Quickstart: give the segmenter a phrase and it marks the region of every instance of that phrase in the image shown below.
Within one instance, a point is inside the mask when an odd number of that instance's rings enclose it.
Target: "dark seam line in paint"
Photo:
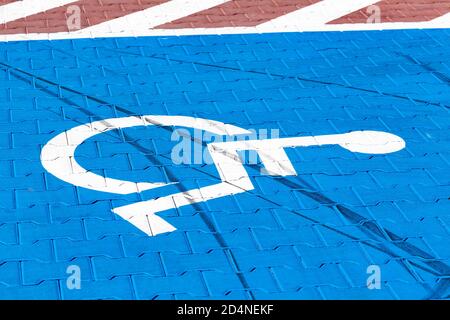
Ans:
[[[319,84],[339,87],[351,90],[355,90],[394,98],[411,101],[422,104],[437,106],[450,109],[450,106],[442,103],[429,101],[421,99],[412,98],[398,94],[379,91],[377,90],[359,87],[351,86],[340,83],[324,81],[308,78],[297,76],[274,73],[255,70],[245,70],[240,68],[199,62],[193,61],[189,61],[167,57],[163,57],[155,55],[147,56],[148,55],[137,54],[119,50],[107,48],[100,48],[109,51],[141,57],[165,61],[170,61],[187,64],[190,64],[208,67],[242,72],[277,77],[277,78],[299,80],[305,82],[309,82]]]

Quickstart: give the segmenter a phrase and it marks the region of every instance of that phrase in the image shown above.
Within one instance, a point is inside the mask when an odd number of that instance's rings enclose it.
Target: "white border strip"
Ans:
[[[35,14],[49,10],[58,7],[63,6],[76,1],[77,0],[23,0],[21,1],[17,1],[7,4],[0,6],[0,24],[6,23]]]
[[[4,35],[0,36],[0,42],[15,41],[48,40],[75,39],[98,38],[127,37],[162,36],[212,35],[243,34],[277,33],[284,32],[314,32],[337,31],[358,31],[381,30],[418,29],[450,29],[450,15],[446,15],[444,19],[441,17],[432,21],[426,22],[391,23],[369,24],[344,24],[313,26],[304,26],[300,25],[296,26],[278,27],[236,27],[214,28],[171,29],[128,30],[121,32],[86,32],[82,30],[74,32],[43,33]]]

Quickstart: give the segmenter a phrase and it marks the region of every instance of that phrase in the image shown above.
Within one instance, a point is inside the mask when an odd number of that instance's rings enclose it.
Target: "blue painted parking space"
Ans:
[[[444,299],[449,297],[450,251],[448,246],[450,215],[450,59],[449,30],[283,33],[251,35],[117,38],[46,41],[0,42],[0,271],[0,299],[365,299]],[[184,205],[173,199],[173,205],[155,214],[177,230],[149,236],[128,220],[113,212],[115,208],[166,197],[189,190],[211,186],[221,181],[221,170],[212,163],[173,163],[173,150],[184,138],[173,134],[179,128],[195,137],[194,129],[177,125],[136,126],[100,132],[78,144],[67,174],[77,174],[74,160],[90,174],[132,183],[165,183],[163,187],[126,193],[104,192],[67,182],[48,171],[43,165],[46,160],[51,166],[58,157],[42,159],[41,152],[48,141],[73,128],[111,119],[149,115],[182,116],[212,120],[261,133],[279,132],[279,138],[339,135],[362,130],[387,132],[403,139],[406,147],[391,153],[355,153],[337,144],[286,148],[286,154],[297,174],[283,176],[263,174],[264,161],[243,164],[254,189]],[[80,273],[80,288],[71,288],[69,266],[76,266]],[[374,266],[379,268],[379,288],[368,288]],[[188,144],[200,155],[208,154],[205,144]],[[71,137],[67,135],[67,146],[72,146]]]

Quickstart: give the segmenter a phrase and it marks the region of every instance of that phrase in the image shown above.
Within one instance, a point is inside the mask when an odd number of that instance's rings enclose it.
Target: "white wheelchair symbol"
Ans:
[[[396,135],[379,131],[354,131],[349,133],[339,134],[242,141],[210,143],[207,147],[220,176],[221,182],[213,185],[174,194],[113,209],[114,212],[150,236],[175,231],[176,228],[156,214],[163,211],[253,190],[254,186],[239,156],[238,151],[255,150],[264,166],[266,174],[273,176],[293,176],[297,174],[284,148],[332,145],[338,145],[352,152],[371,154],[384,154],[399,151],[405,147],[405,141]],[[113,130],[141,126],[174,126],[187,127],[207,131],[219,135],[232,136],[252,133],[245,129],[216,121],[184,116],[163,116],[147,115],[102,120],[75,127],[54,137],[43,148],[41,154],[42,165],[49,173],[66,182],[76,186],[98,191],[119,194],[131,194],[169,185],[161,182],[133,182],[104,177],[93,173],[80,166],[75,158],[75,151],[82,143],[93,136]]]

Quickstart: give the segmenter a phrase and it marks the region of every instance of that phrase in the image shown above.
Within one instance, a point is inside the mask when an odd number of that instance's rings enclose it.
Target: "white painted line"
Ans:
[[[0,24],[6,23],[38,13],[42,12],[74,2],[75,0],[24,0],[18,1],[7,4],[0,7]]]
[[[126,31],[135,32],[139,30],[146,30],[161,25],[210,8],[227,2],[231,0],[173,0],[168,2],[134,13],[112,20],[101,23],[84,29],[85,32],[119,32]]]
[[[42,33],[18,34],[0,35],[0,42],[17,41],[48,40],[78,39],[95,38],[132,37],[161,36],[178,36],[201,35],[261,34],[266,33],[277,33],[284,32],[288,33],[297,32],[329,32],[336,31],[340,32],[349,31],[369,31],[411,29],[450,29],[450,16],[446,16],[446,19],[437,19],[426,22],[403,22],[381,23],[335,24],[305,27],[300,25],[294,26],[278,26],[270,28],[252,27],[236,27],[214,28],[196,28],[174,29],[127,30],[115,32],[106,31],[86,32],[83,30],[72,32]]]
[[[353,12],[359,10],[379,1],[380,0],[324,0],[285,15],[262,24],[258,26],[263,29],[268,28],[288,26],[298,26],[302,28],[306,28],[312,26],[320,26]]]
[[[448,13],[440,17],[433,19],[431,22],[439,24],[441,23],[445,23],[450,24],[450,13]]]

